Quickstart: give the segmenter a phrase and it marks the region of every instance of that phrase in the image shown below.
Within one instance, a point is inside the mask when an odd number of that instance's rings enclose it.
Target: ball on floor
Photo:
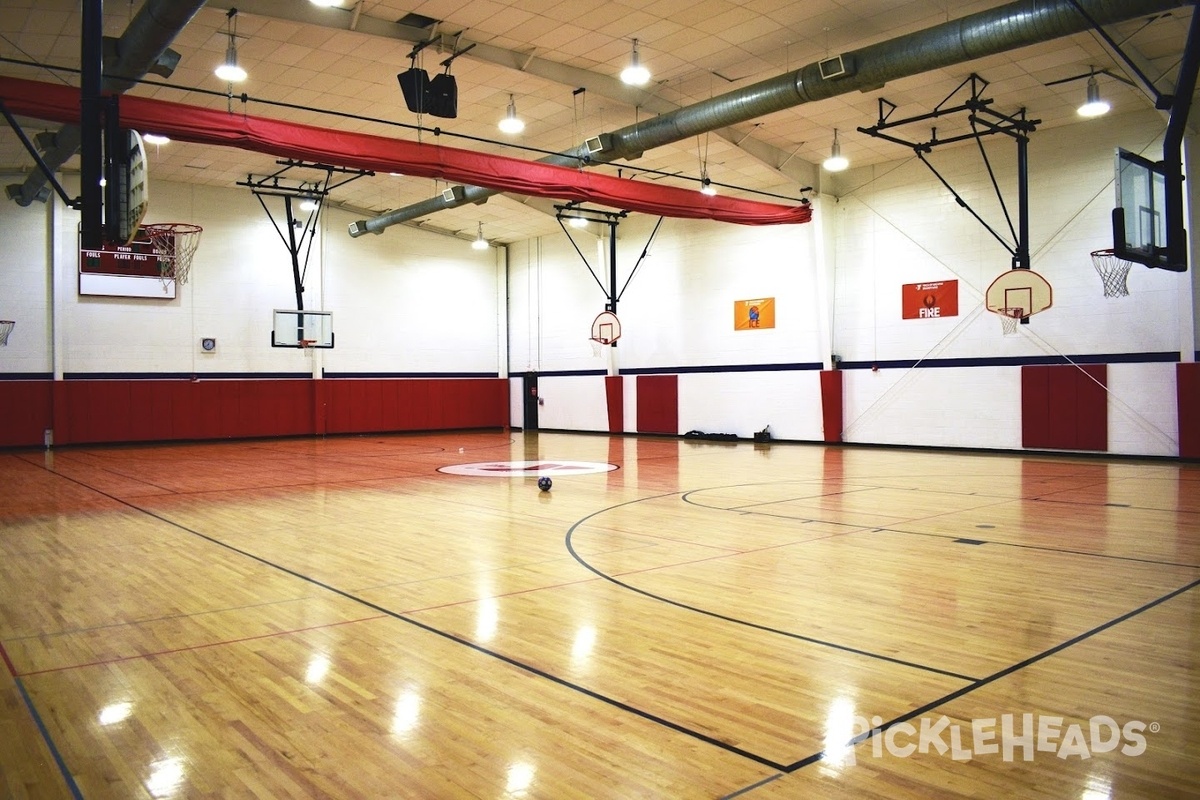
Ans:
[[[539,478],[537,484],[539,489],[544,492],[548,492],[552,486],[552,482],[551,478],[543,476]]]

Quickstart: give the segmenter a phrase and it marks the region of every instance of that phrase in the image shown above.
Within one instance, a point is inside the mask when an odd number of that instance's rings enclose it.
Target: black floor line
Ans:
[[[566,680],[538,668],[421,622],[254,554],[240,549],[66,475],[47,469],[51,473],[157,520],[218,546],[401,621],[621,710],[739,756],[787,774],[824,759],[826,751],[820,751],[786,766]],[[679,491],[619,503],[591,514],[573,524],[567,534],[566,545],[572,556],[589,571],[629,590],[666,603],[731,622],[841,650],[967,681],[967,685],[855,737],[847,744],[854,746],[896,725],[918,717],[940,706],[1038,662],[1161,604],[1200,585],[1199,579],[1049,649],[983,678],[976,678],[769,628],[682,604],[630,586],[597,570],[579,557],[571,544],[571,534],[589,519],[610,510],[635,503],[685,494]],[[35,707],[18,680],[26,704],[74,796],[82,797]],[[782,775],[774,775],[725,797],[734,798],[776,779]]]
[[[997,540],[977,540],[983,543],[996,546],[1018,548],[1112,560],[1193,569],[1200,569],[1200,564],[1189,564],[1109,554],[1059,548],[1047,546],[1008,542]],[[961,537],[951,534],[943,534],[928,532],[906,531],[889,528],[883,528],[877,530],[897,534],[956,540]]]
[[[579,564],[598,576],[624,589],[665,604],[756,630],[910,668],[970,682],[979,680],[979,678],[893,657],[751,622],[673,600],[633,586],[596,568],[577,553],[572,542],[573,535],[578,528],[592,518],[617,508],[645,501],[687,494],[678,492],[631,500],[601,509],[575,522],[566,533],[565,544],[568,551]]]
[[[957,540],[963,537],[958,535],[927,532],[898,530],[893,528],[829,521],[825,520],[750,510],[754,506],[742,506],[731,508],[707,505],[691,500],[689,496],[709,489],[688,491],[682,494],[682,500],[695,507],[734,513],[764,516],[776,519],[784,519],[802,523],[816,523],[856,528],[864,532],[869,529],[873,532],[885,531],[891,533]],[[1108,559],[1166,566],[1200,569],[1200,564],[1188,564],[1158,560],[1058,548],[1048,546],[1006,542],[997,540],[977,540],[986,544]],[[830,495],[817,495],[798,499],[808,499]],[[789,501],[785,499],[773,501],[769,504]],[[1095,504],[1084,504],[1070,503],[1074,505],[1088,505],[1095,508]],[[831,495],[847,494],[847,492],[836,492]],[[740,484],[739,486],[754,485],[759,484]],[[1146,508],[1142,510],[1161,510]],[[1041,501],[1045,502],[1062,502],[1060,501]]]
[[[852,747],[864,742],[896,725],[919,717],[945,704],[1058,653],[1195,588],[1200,585],[1200,578],[1139,607],[1106,622],[1038,654],[996,672],[969,685],[956,690],[932,702],[897,717],[850,740],[847,745]],[[788,774],[825,758],[825,751],[821,751],[787,766],[784,771]]]
[[[491,657],[534,675],[646,720],[718,748],[776,770],[783,771],[785,766],[768,758],[730,744],[577,684],[573,683],[546,671],[389,609],[257,555],[233,546],[174,521],[155,512],[109,494],[68,476],[52,473],[59,477],[77,484],[150,517],[218,546],[343,597],[380,613]],[[49,748],[57,752],[48,732],[44,732]],[[31,705],[31,713],[37,714]]]

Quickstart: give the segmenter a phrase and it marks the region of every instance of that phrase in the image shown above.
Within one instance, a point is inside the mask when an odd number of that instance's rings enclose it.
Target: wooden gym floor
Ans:
[[[0,796],[20,798],[258,797],[267,798],[921,798],[944,797],[1162,798],[1200,796],[1200,467],[1175,463],[518,433],[472,432],[157,446],[101,447],[0,454]],[[551,492],[539,492],[532,477],[463,477],[436,471],[453,463],[537,460],[608,462],[621,468],[596,474],[555,473]]]

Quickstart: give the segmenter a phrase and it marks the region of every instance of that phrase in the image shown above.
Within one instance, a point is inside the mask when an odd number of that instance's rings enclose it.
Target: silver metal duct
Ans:
[[[204,0],[147,0],[115,44],[115,52],[105,54],[102,91],[106,93],[124,93],[148,72],[164,61],[167,76],[178,60],[178,55],[168,51],[169,45],[204,4]],[[42,156],[50,171],[55,171],[79,151],[81,144],[81,133],[78,125],[64,125],[52,137],[53,144]],[[28,206],[36,199],[44,199],[47,176],[38,168],[21,184],[7,187],[8,196],[22,206]]]
[[[829,59],[619,130],[590,141],[604,144],[601,150],[582,145],[566,153],[544,157],[539,162],[574,167],[632,157],[651,149],[803,104],[852,92],[874,90],[892,81],[1085,31],[1091,26],[1075,6],[1077,1],[1101,26],[1192,5],[1184,0],[1020,0],[1012,3],[840,55],[842,72]],[[385,228],[458,205],[483,202],[497,191],[469,186],[385,214],[349,225],[350,236],[382,232]]]

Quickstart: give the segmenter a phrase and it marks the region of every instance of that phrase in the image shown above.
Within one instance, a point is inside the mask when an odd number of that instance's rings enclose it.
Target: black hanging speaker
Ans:
[[[426,109],[429,114],[438,117],[452,119],[457,118],[457,86],[455,78],[448,73],[435,75],[429,82]]]
[[[414,67],[397,75],[407,108],[411,112],[419,114],[428,112],[430,108],[430,80],[425,70]]]

